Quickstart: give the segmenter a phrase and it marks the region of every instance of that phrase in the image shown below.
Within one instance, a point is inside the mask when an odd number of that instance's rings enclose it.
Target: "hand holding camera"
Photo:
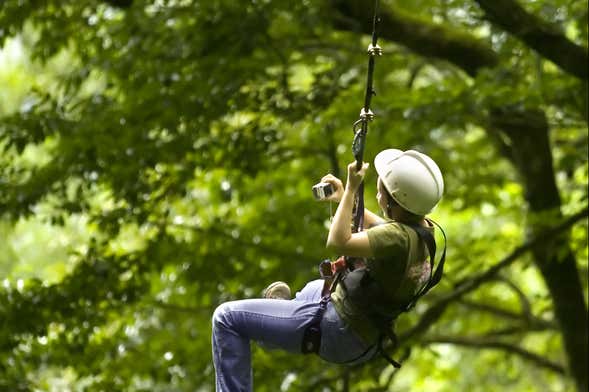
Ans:
[[[318,200],[323,200],[334,201],[339,202],[343,194],[343,184],[341,180],[331,174],[328,174],[321,179],[321,182],[313,186],[312,189],[314,197]]]

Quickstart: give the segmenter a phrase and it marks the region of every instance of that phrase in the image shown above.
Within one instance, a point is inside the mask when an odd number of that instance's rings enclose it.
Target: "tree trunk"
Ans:
[[[517,169],[525,189],[525,197],[529,205],[528,230],[532,233],[540,233],[547,226],[553,225],[561,219],[561,202],[555,179],[549,137],[549,128],[544,113],[539,110],[522,109],[503,107],[490,111],[490,127],[504,134],[510,140],[511,161]],[[560,325],[565,350],[567,354],[569,370],[576,383],[579,392],[587,391],[588,385],[587,368],[588,364],[587,319],[587,310],[575,257],[570,248],[568,235],[564,234],[543,242],[532,249],[534,260],[546,283],[554,304],[555,315]]]
[[[587,49],[569,40],[564,34],[559,26],[551,24],[528,12],[515,0],[475,0],[484,11],[487,19],[493,23],[501,27],[515,36],[546,58],[551,60],[563,70],[583,80],[587,80],[589,76],[588,57]]]
[[[382,37],[400,44],[423,56],[439,59],[452,63],[473,77],[483,67],[492,67],[499,64],[499,57],[485,42],[465,32],[449,29],[444,26],[433,23],[397,8],[389,7],[379,13],[380,22],[378,27],[379,33]],[[335,28],[367,34],[371,34],[373,13],[372,6],[363,1],[331,0],[336,12],[331,14]]]

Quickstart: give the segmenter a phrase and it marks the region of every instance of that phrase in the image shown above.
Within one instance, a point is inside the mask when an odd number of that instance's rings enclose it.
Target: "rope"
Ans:
[[[373,88],[373,77],[375,65],[375,57],[382,55],[382,50],[377,43],[378,38],[377,27],[380,20],[378,16],[379,1],[375,0],[372,33],[372,39],[367,51],[369,56],[364,105],[360,113],[360,118],[353,125],[353,129],[354,137],[352,147],[352,151],[356,161],[357,171],[362,168],[365,143],[366,137],[368,130],[368,122],[374,118],[374,115],[370,108],[371,100],[375,92]],[[357,232],[361,231],[363,227],[364,205],[364,183],[362,183],[357,191],[355,199],[353,217],[353,232]]]
[[[375,64],[375,57],[382,55],[382,50],[377,43],[378,38],[377,27],[380,20],[378,16],[379,4],[379,0],[375,0],[372,31],[372,38],[367,50],[369,56],[364,105],[360,113],[360,118],[353,125],[353,129],[354,137],[352,145],[352,151],[356,161],[356,166],[359,171],[362,167],[365,142],[368,129],[368,122],[374,118],[374,115],[370,108],[371,100],[375,92],[373,88],[373,79]],[[364,206],[364,183],[362,182],[357,190],[354,201],[352,233],[356,233],[363,230]],[[345,271],[339,271],[334,274],[328,291],[333,292],[343,277]],[[358,258],[345,257],[345,264],[348,270],[354,270],[354,262]],[[326,289],[328,283],[326,279]]]

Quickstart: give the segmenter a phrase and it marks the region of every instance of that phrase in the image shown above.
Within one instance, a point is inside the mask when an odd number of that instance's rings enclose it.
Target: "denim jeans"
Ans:
[[[212,320],[212,337],[213,357],[216,375],[216,392],[253,391],[253,384],[250,345],[251,339],[266,348],[278,348],[295,353],[301,353],[302,338],[305,330],[322,312],[321,295],[323,280],[316,280],[308,283],[292,300],[264,299],[251,299],[227,302],[216,308]],[[360,363],[371,358],[376,348],[366,344],[340,319],[331,302],[327,302],[327,306],[321,320],[322,339],[319,354],[324,360],[335,363]]]

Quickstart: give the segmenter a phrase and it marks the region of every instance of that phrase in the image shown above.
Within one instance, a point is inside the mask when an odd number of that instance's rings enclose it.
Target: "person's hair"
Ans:
[[[387,207],[385,213],[389,219],[392,219],[392,215],[391,211],[393,207],[398,206],[402,210],[402,214],[399,220],[402,222],[411,223],[418,223],[424,216],[415,214],[407,210],[398,203],[392,196],[388,191],[382,182],[383,181],[379,181],[380,186],[383,188],[379,190],[386,195],[386,205]]]

